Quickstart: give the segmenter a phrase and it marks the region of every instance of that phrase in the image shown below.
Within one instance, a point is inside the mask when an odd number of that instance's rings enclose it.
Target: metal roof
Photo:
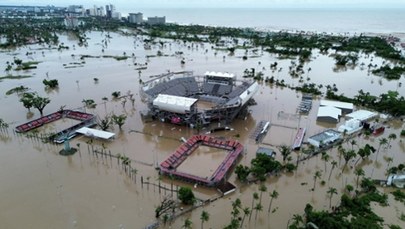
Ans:
[[[181,113],[183,114],[191,110],[191,106],[199,99],[185,97],[169,95],[165,94],[159,94],[153,101],[153,105],[158,107],[159,109],[177,113]]]
[[[321,100],[320,102],[320,106],[330,106],[343,109],[349,109],[353,110],[353,106],[354,107],[352,103],[341,102],[337,101],[325,100]]]
[[[116,135],[113,133],[109,132],[95,129],[86,127],[79,128],[81,129],[76,130],[76,133],[79,133],[85,135],[89,137],[95,137],[105,139],[110,139],[114,137]]]
[[[324,107],[319,107],[317,117],[329,117],[333,118],[337,120],[339,119],[339,116],[341,116],[342,112],[341,110],[335,107],[331,106],[322,106]]]
[[[359,110],[357,111],[356,111],[346,115],[346,117],[353,118],[351,119],[356,119],[362,121],[363,121],[376,117],[378,115],[377,113],[365,110]]]
[[[211,72],[207,71],[205,74],[205,76],[223,77],[224,78],[233,78],[236,76],[233,74],[229,73],[215,72]]]

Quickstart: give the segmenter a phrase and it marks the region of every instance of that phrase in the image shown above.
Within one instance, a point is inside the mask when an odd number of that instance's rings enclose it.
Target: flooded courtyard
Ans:
[[[14,57],[27,61],[39,61],[37,69],[12,73],[32,76],[24,79],[3,79],[0,83],[1,118],[11,125],[8,130],[0,132],[1,157],[0,162],[0,207],[0,220],[5,228],[143,228],[155,221],[155,209],[164,197],[172,194],[150,185],[141,184],[141,180],[153,183],[161,182],[165,187],[176,186],[191,186],[198,199],[209,199],[220,195],[216,190],[187,184],[160,176],[155,167],[169,156],[181,144],[180,140],[199,133],[196,129],[156,121],[147,123],[142,122],[140,112],[148,108],[140,96],[141,82],[149,80],[150,76],[172,71],[193,71],[195,75],[202,75],[207,71],[227,72],[236,74],[241,80],[244,70],[254,68],[269,77],[273,77],[295,86],[303,83],[289,75],[288,69],[294,59],[281,59],[274,55],[258,50],[247,50],[248,60],[242,60],[246,50],[236,50],[233,56],[228,51],[216,50],[211,44],[183,42],[162,39],[162,44],[153,44],[150,49],[144,49],[143,36],[126,36],[112,32],[105,46],[106,34],[101,32],[92,32],[87,34],[90,39],[87,47],[80,47],[70,34],[62,34],[59,39],[70,49],[60,51],[37,45],[32,45],[0,53],[0,68],[4,69],[7,61],[12,62]],[[379,153],[357,162],[357,157],[348,163],[347,169],[336,148],[327,151],[330,157],[328,161],[322,160],[320,155],[300,163],[296,171],[269,177],[266,182],[267,190],[262,199],[263,211],[244,222],[244,228],[285,228],[294,214],[301,214],[308,202],[318,209],[329,209],[328,187],[335,187],[340,195],[344,191],[346,184],[356,184],[355,167],[361,167],[365,172],[365,176],[374,179],[385,179],[387,167],[405,162],[405,143],[399,132],[405,128],[403,121],[386,122],[386,131],[380,136],[354,136],[355,144],[343,143],[343,147],[350,149],[369,144],[380,149]],[[303,94],[287,88],[272,86],[263,82],[254,99],[258,104],[250,107],[250,115],[244,120],[236,120],[229,125],[234,130],[214,133],[210,135],[238,140],[247,149],[239,164],[249,165],[259,146],[271,148],[278,152],[278,147],[282,145],[290,146],[299,127],[307,128],[306,138],[336,125],[315,122],[320,98],[314,98],[312,108],[308,115],[298,115],[297,110]],[[85,136],[77,136],[69,143],[79,151],[72,156],[65,157],[58,154],[64,145],[47,144],[37,139],[13,132],[13,127],[41,116],[36,109],[26,110],[16,94],[4,95],[7,90],[22,85],[42,96],[50,97],[51,102],[44,110],[44,114],[52,113],[64,106],[68,109],[76,109],[93,114],[102,119],[106,116],[125,114],[127,119],[121,130],[115,124],[108,130],[116,134],[116,139],[109,141],[96,140]],[[304,64],[304,81],[325,85],[336,85],[338,92],[352,97],[361,89],[376,95],[392,90],[405,97],[404,79],[390,81],[372,74],[359,64],[351,69],[336,69],[334,58],[315,51],[310,60]],[[233,173],[228,180],[237,186],[236,192],[178,218],[170,225],[161,228],[180,228],[186,218],[190,218],[197,229],[202,209],[210,213],[210,219],[206,224],[206,228],[222,228],[230,222],[231,202],[240,197],[243,206],[251,207],[253,192],[259,192],[257,184],[241,184]],[[178,168],[203,177],[210,176],[225,157],[225,151],[201,146]],[[389,197],[389,207],[372,206],[388,223],[404,225],[399,216],[405,211],[403,205]],[[125,155],[131,159],[131,166],[137,170],[130,177],[115,158],[105,157],[92,153],[94,149],[107,151],[114,155]],[[260,145],[249,137],[261,120],[271,121],[272,126]],[[75,120],[65,118],[37,129],[41,133],[51,133],[76,124]],[[134,104],[115,99],[110,95],[116,91],[134,94]],[[82,55],[101,56],[105,55],[120,56],[126,54],[129,59],[118,61],[112,58],[81,58]],[[57,79],[60,86],[56,89],[50,90],[43,85],[42,79]],[[359,63],[382,63],[380,58],[361,54]],[[379,139],[388,137],[392,132],[399,136],[387,146],[379,147]],[[273,203],[272,211],[268,212],[270,200],[269,193],[275,189],[281,194]],[[94,109],[84,107],[82,100],[93,99],[97,105]],[[321,171],[321,182],[313,183],[315,171]],[[269,65],[278,61],[278,71],[271,70]],[[295,163],[298,153],[293,152],[291,161]],[[332,204],[337,204],[339,199],[337,194],[332,200]],[[332,159],[340,164],[332,170]],[[380,188],[388,194],[392,188]],[[276,159],[282,162],[282,156],[278,153]],[[201,133],[207,132],[210,128],[204,128]],[[157,56],[159,50],[163,55]]]

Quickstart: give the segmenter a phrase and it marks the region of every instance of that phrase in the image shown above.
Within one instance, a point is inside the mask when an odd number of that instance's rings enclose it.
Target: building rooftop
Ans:
[[[330,117],[335,119],[338,120],[342,113],[341,109],[335,108],[337,107],[329,106],[321,106],[320,108],[319,106],[317,117]]]
[[[329,139],[331,138],[335,138],[341,136],[341,135],[338,131],[331,129],[329,129],[310,137],[312,139],[319,142],[324,142]]]
[[[377,113],[366,110],[360,110],[356,111],[346,115],[346,117],[353,119],[357,119],[358,120],[363,121],[376,117],[378,115]]]
[[[350,109],[352,110],[354,106],[353,105],[352,103],[341,102],[328,100],[321,100],[320,102],[320,106],[330,106],[343,109]]]

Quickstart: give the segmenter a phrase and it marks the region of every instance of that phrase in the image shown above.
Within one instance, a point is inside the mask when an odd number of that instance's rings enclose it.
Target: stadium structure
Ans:
[[[246,81],[237,80],[235,74],[216,72],[207,72],[202,76],[194,76],[192,72],[181,72],[179,73],[169,73],[151,77],[152,79],[143,83],[141,93],[143,99],[148,103],[148,111],[141,111],[141,116],[144,121],[151,120],[158,120],[165,122],[181,125],[187,125],[191,127],[205,126],[215,121],[226,124],[230,123],[236,118],[245,118],[248,113],[248,106],[253,104],[253,97],[259,88],[257,82],[245,80]]]

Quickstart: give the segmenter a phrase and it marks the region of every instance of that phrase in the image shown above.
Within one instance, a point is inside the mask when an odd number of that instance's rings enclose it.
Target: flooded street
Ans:
[[[155,209],[164,197],[171,193],[159,190],[152,185],[141,185],[141,179],[156,184],[160,182],[168,188],[172,185],[192,187],[197,197],[204,200],[220,195],[216,190],[191,185],[159,176],[155,166],[167,158],[181,144],[180,137],[187,138],[198,133],[196,129],[159,122],[143,123],[139,112],[148,108],[140,97],[140,82],[150,80],[150,76],[172,71],[193,71],[195,75],[203,75],[207,70],[234,73],[241,80],[245,69],[255,68],[256,72],[262,71],[265,77],[273,77],[293,86],[300,85],[299,78],[292,78],[288,72],[292,59],[280,59],[274,54],[248,51],[248,60],[242,60],[245,50],[236,50],[235,55],[229,56],[228,51],[214,50],[211,44],[185,43],[165,40],[163,47],[158,43],[151,46],[150,50],[144,50],[143,37],[125,36],[112,32],[107,48],[102,46],[106,33],[90,32],[88,47],[79,47],[76,40],[66,33],[59,38],[70,49],[61,51],[37,45],[32,45],[0,53],[0,69],[5,69],[7,61],[12,62],[14,57],[27,61],[39,61],[38,68],[23,72],[12,72],[13,75],[29,75],[33,77],[22,79],[3,79],[0,83],[0,117],[10,125],[7,131],[0,132],[1,157],[0,162],[0,221],[4,228],[143,228],[155,221]],[[405,139],[399,135],[405,127],[403,121],[386,122],[387,129],[381,136],[358,136],[354,138],[357,144],[343,143],[343,148],[356,150],[367,143],[380,150],[379,154],[374,154],[364,160],[356,158],[349,162],[347,168],[343,169],[344,161],[339,155],[337,148],[327,151],[330,157],[326,163],[319,155],[299,164],[297,171],[267,178],[267,191],[262,198],[263,211],[245,220],[244,228],[285,228],[294,214],[301,214],[308,202],[318,209],[329,209],[328,187],[335,187],[339,193],[332,198],[332,205],[337,204],[346,184],[356,185],[355,167],[361,167],[365,172],[365,176],[374,179],[385,179],[390,157],[394,159],[390,166],[405,162]],[[320,98],[315,98],[309,115],[298,115],[297,110],[303,95],[293,90],[269,85],[263,82],[254,98],[258,105],[250,106],[250,114],[246,120],[236,120],[230,125],[234,130],[214,133],[210,135],[234,139],[245,145],[246,153],[239,163],[249,166],[259,146],[268,147],[278,151],[277,147],[281,145],[291,146],[298,127],[307,128],[306,138],[336,125],[315,122]],[[66,157],[58,154],[64,145],[46,144],[39,140],[14,133],[15,126],[39,117],[39,112],[32,107],[29,113],[19,100],[17,94],[5,95],[6,91],[22,85],[39,94],[50,98],[51,103],[45,107],[44,114],[54,113],[63,106],[67,109],[79,109],[102,118],[108,115],[127,114],[127,119],[121,130],[115,125],[108,130],[116,134],[116,138],[111,141],[94,140],[91,144],[87,136],[77,136],[69,144],[79,150],[75,155]],[[304,65],[304,82],[326,85],[336,84],[338,92],[350,97],[356,95],[360,89],[377,96],[390,90],[397,91],[405,97],[404,76],[398,81],[389,81],[368,72],[367,65],[371,63],[380,65],[382,59],[361,54],[360,64],[352,69],[336,69],[333,57],[314,51],[310,61]],[[199,228],[202,209],[210,213],[210,219],[204,228],[221,228],[230,223],[231,202],[240,197],[243,206],[251,207],[253,192],[259,192],[257,184],[241,184],[233,173],[229,181],[237,186],[236,192],[180,217],[170,225],[161,228],[180,228],[186,218],[191,218],[194,227]],[[224,151],[201,147],[197,152],[195,160],[187,160],[178,169],[193,170],[193,175],[210,176],[225,157]],[[389,223],[405,226],[398,218],[405,211],[402,203],[396,202],[389,194],[389,207],[375,206],[376,212]],[[97,156],[91,152],[93,148],[127,156],[136,170],[136,177],[129,177],[115,158]],[[272,126],[260,145],[249,137],[261,120],[271,121]],[[67,118],[37,129],[41,133],[51,133],[75,124],[75,120]],[[110,95],[115,91],[134,93],[134,105],[129,101],[124,105]],[[52,90],[45,88],[42,82],[46,78],[59,80],[59,88]],[[119,61],[112,58],[80,58],[81,55],[100,56],[104,55],[121,56],[125,54],[130,58]],[[388,137],[392,132],[399,136],[390,142],[390,146],[379,146],[379,139]],[[93,99],[98,106],[85,109],[82,100]],[[280,193],[274,201],[269,214],[270,193],[275,190]],[[314,184],[314,175],[315,171],[321,171],[322,177]],[[279,71],[270,70],[270,64],[278,62]],[[293,152],[291,162],[295,164],[298,154]],[[331,160],[338,162],[338,166],[332,170]],[[282,156],[278,153],[276,159],[282,162]],[[206,128],[199,133],[205,133],[210,129]],[[380,191],[390,192],[389,187]],[[156,56],[159,50],[164,56]],[[174,52],[183,52],[182,57]],[[185,65],[180,63],[184,57]]]

